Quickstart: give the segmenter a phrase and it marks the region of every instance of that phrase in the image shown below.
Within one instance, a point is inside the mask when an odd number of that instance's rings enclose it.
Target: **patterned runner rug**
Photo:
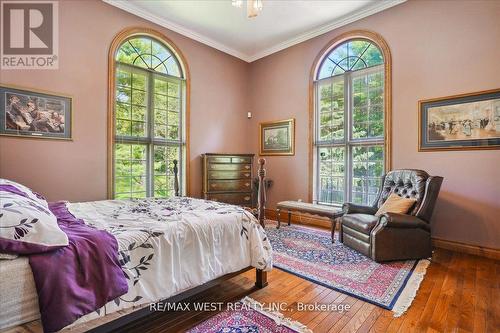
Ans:
[[[404,313],[412,303],[430,260],[413,260],[383,263],[377,263],[369,258],[335,240],[335,244],[331,243],[331,232],[299,226],[283,226],[279,229],[275,228],[276,224],[271,222],[266,225],[266,232],[271,242],[273,249],[273,266],[326,287],[330,288],[393,311],[397,317]]]
[[[300,323],[286,318],[280,313],[267,311],[265,305],[261,304],[249,297],[246,297],[232,306],[231,309],[226,310],[204,321],[188,331],[186,333],[313,333],[307,327]]]

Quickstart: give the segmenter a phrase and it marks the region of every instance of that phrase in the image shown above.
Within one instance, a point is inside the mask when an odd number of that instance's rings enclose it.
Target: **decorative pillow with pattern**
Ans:
[[[68,237],[58,226],[56,217],[44,204],[34,200],[23,192],[17,193],[11,188],[4,188],[0,187],[0,252],[14,254],[31,254],[51,251],[68,245]]]
[[[45,198],[41,195],[27,187],[19,183],[5,179],[0,178],[0,191],[6,191],[19,194],[27,197],[42,205],[48,209],[48,204]]]

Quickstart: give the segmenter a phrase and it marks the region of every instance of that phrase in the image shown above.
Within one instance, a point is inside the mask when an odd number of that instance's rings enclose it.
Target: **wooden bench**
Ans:
[[[282,201],[277,204],[277,217],[278,223],[277,228],[279,229],[281,225],[280,216],[281,210],[287,210],[288,214],[288,225],[292,224],[291,223],[291,212],[296,211],[329,218],[331,222],[331,230],[332,244],[334,241],[334,235],[336,227],[337,219],[343,215],[342,209],[330,206],[307,203],[296,201]]]

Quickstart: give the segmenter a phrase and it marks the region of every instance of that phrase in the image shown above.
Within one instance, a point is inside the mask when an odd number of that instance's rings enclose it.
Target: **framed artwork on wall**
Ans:
[[[5,85],[0,85],[0,135],[20,137],[71,140],[72,136],[72,98],[68,96],[18,87]]]
[[[294,155],[295,141],[295,119],[289,119],[285,120],[268,122],[259,123],[259,137],[260,155],[268,156],[275,155]]]
[[[419,101],[419,151],[452,150],[493,149],[500,149],[500,89],[491,90],[432,99]]]

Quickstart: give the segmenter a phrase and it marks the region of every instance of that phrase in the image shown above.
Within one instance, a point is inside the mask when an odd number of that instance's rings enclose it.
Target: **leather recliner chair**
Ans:
[[[379,192],[377,199],[372,206],[366,206],[349,203],[344,203],[343,208],[344,214],[340,220],[340,241],[346,245],[356,250],[378,262],[383,261],[427,258],[432,255],[431,232],[430,221],[437,197],[444,177],[428,175],[424,170],[408,169],[391,171],[382,177],[382,186]],[[407,214],[391,213],[386,213],[378,217],[374,215],[391,193],[408,198],[415,198],[416,202]]]

